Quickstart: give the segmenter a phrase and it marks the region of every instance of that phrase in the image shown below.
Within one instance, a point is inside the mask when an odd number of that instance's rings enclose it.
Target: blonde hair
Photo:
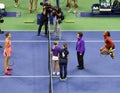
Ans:
[[[54,45],[58,45],[58,41],[56,41],[55,40]]]

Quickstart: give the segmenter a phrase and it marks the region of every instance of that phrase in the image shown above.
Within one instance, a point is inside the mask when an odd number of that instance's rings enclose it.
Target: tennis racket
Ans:
[[[8,62],[9,67],[10,66],[13,66],[14,64],[14,60],[13,56],[11,56]],[[6,57],[7,55],[7,53],[5,52]]]
[[[14,59],[12,58],[11,57],[8,63],[9,66],[13,66],[14,64]]]

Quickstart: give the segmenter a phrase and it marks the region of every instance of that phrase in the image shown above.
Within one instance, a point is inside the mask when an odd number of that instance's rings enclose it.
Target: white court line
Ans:
[[[120,75],[69,75],[66,77],[71,78],[120,78]],[[60,77],[58,76],[52,76],[55,77]]]
[[[71,78],[120,78],[120,75],[69,75],[66,77]],[[48,75],[42,75],[38,76],[0,76],[0,78],[49,78],[51,76]],[[59,78],[59,76],[52,76],[54,78]]]
[[[120,75],[68,75],[68,77],[70,77],[73,78],[71,77],[78,78],[119,78],[120,76]]]
[[[43,75],[39,76],[0,76],[0,78],[49,78],[51,76],[47,75]]]
[[[64,32],[65,31],[71,31],[69,32],[74,31],[72,32],[77,31],[88,32],[92,31],[91,32],[95,31],[94,32],[98,33],[98,31],[100,32],[104,32],[106,30],[102,29],[101,30],[60,30]],[[29,32],[37,32],[37,30],[16,30],[12,29],[14,30],[3,30],[8,32],[9,31],[13,32],[11,31],[15,31],[18,32],[16,31]],[[111,31],[116,31],[120,32],[120,30],[108,30]],[[41,30],[41,32],[44,32],[44,30]],[[52,31],[54,30],[50,30],[50,32]]]
[[[11,40],[11,42],[20,43],[43,43],[41,42],[45,43],[43,42],[49,42],[46,40]],[[85,42],[90,43],[100,43],[105,41],[102,40],[85,40]],[[77,41],[75,40],[61,40],[58,42],[69,42],[73,43]],[[119,44],[120,40],[113,40],[114,42],[118,42]],[[0,40],[0,42],[4,42],[4,40]],[[51,40],[51,42],[54,42],[56,40]]]

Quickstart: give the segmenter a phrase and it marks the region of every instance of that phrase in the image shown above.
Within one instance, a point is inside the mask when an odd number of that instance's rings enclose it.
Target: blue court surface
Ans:
[[[115,42],[115,57],[113,60],[110,56],[106,56],[100,55],[99,48],[104,45],[103,32],[104,31],[85,31],[83,32],[83,36],[85,40],[85,44],[86,50],[84,58],[85,69],[83,70],[78,70],[76,66],[77,66],[76,50],[75,49],[77,38],[77,31],[64,31],[63,33],[62,31],[62,36],[61,40],[58,40],[61,47],[63,42],[67,42],[68,46],[68,49],[70,53],[70,56],[68,64],[68,77],[66,81],[61,81],[59,80],[59,76],[52,76],[52,85],[53,93],[119,93],[120,89],[120,36],[120,32],[118,31],[110,31],[112,40]],[[0,93],[49,93],[49,81],[48,60],[48,40],[44,35],[44,33],[41,34],[41,36],[36,36],[37,32],[33,31],[34,32],[24,31],[11,31],[12,36],[11,40],[12,42],[12,49],[13,53],[11,59],[12,60],[14,60],[14,65],[11,67],[14,69],[10,72],[12,72],[12,76],[5,76],[4,73],[4,66],[3,68],[4,61],[3,52],[3,48],[0,49]],[[4,46],[4,41],[5,37],[4,34],[0,34],[0,45]],[[51,47],[56,39],[52,38],[51,37]],[[52,33],[51,36],[52,37]]]

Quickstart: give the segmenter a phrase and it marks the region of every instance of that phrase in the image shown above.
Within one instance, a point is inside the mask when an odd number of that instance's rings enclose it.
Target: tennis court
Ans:
[[[60,0],[60,5],[63,11],[65,16],[65,20],[61,23],[62,35],[62,39],[58,40],[61,47],[63,42],[67,42],[70,55],[68,66],[68,75],[66,81],[60,81],[58,76],[49,76],[49,69],[54,67],[50,67],[48,54],[49,48],[48,39],[44,35],[44,30],[41,34],[41,36],[37,36],[38,25],[37,24],[37,15],[41,13],[43,8],[40,4],[43,0],[38,0],[38,12],[29,14],[29,4],[28,0],[19,0],[19,5],[16,9],[14,6],[14,0],[1,0],[0,4],[1,3],[5,3],[7,12],[11,12],[20,13],[20,15],[16,17],[4,17],[4,23],[0,24],[0,28],[3,31],[12,33],[12,49],[13,53],[11,58],[14,62],[13,69],[11,72],[13,76],[4,76],[4,63],[3,48],[0,48],[0,93],[119,93],[120,89],[120,61],[119,63],[120,57],[120,38],[119,34],[120,32],[120,28],[119,23],[120,25],[119,17],[85,17],[87,18],[81,17],[76,17],[76,14],[68,13],[68,9],[66,6],[66,0]],[[77,66],[76,47],[76,42],[77,38],[76,35],[78,31],[82,31],[85,42],[86,51],[84,57],[85,70],[78,70],[76,66]],[[111,37],[115,43],[115,58],[112,60],[110,56],[106,56],[100,55],[99,48],[104,45],[103,37],[103,33],[104,29],[110,31]],[[91,12],[91,8],[92,4],[100,2],[97,0],[88,0],[90,1],[82,0],[78,0],[78,4],[77,13],[84,12]],[[4,46],[4,41],[5,37],[4,34],[0,34],[0,45]],[[51,39],[50,45],[52,46],[54,41],[58,39],[53,38],[53,34],[51,34]],[[56,0],[49,0],[53,6],[56,5]],[[71,20],[75,22],[68,23],[64,21]],[[50,31],[53,31],[53,25],[50,25]],[[31,23],[27,22],[30,21]]]
[[[104,56],[99,54],[99,48],[104,45],[103,38],[103,31],[85,31],[83,32],[83,36],[85,40],[86,51],[84,59],[85,63],[85,69],[83,70],[78,70],[76,66],[77,66],[76,50],[75,51],[76,41],[77,40],[76,35],[78,31],[64,31],[63,33],[62,31],[62,36],[61,40],[57,40],[59,41],[59,46],[63,46],[62,45],[63,42],[67,42],[70,55],[68,66],[68,79],[65,81],[61,81],[59,80],[59,76],[52,76],[52,83],[51,81],[52,88],[53,93],[62,93],[60,92],[67,93],[81,93],[79,92],[86,93],[114,93],[112,92],[117,93],[120,91],[119,87],[120,85],[120,73],[119,75],[120,67],[119,69],[120,65],[119,59],[120,60],[119,54],[120,48],[119,49],[120,43],[119,31],[110,31],[111,33],[111,37],[115,43],[116,47],[115,54],[115,58],[113,59],[112,60],[110,56]],[[12,59],[13,57],[14,61],[14,65],[11,67],[13,68],[12,72],[12,76],[5,76],[4,73],[3,65],[4,61],[3,52],[3,48],[1,49],[0,54],[0,60],[1,58],[0,67],[0,82],[1,80],[0,87],[1,87],[0,92],[3,93],[22,93],[49,93],[49,89],[50,79],[48,67],[48,39],[44,36],[43,32],[41,36],[37,36],[35,31],[11,31],[12,37],[12,46],[13,54],[11,58]],[[3,41],[5,37],[2,33],[1,36],[0,45],[4,45]],[[54,40],[55,39],[51,39],[51,45],[53,44]]]

